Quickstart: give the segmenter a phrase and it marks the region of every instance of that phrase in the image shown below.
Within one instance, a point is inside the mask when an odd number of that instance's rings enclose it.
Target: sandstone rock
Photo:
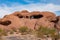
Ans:
[[[20,26],[24,26],[24,23],[23,20],[20,21],[20,19],[17,17],[12,15],[9,15],[1,20],[2,22],[7,21],[7,20],[11,22],[11,24],[7,24],[8,25],[0,24],[0,25],[2,25],[1,27],[3,26],[3,27],[6,27],[6,28],[11,28],[11,27],[19,28]],[[6,24],[6,23],[5,23]]]
[[[55,23],[54,25],[54,23],[47,20],[47,18],[42,18],[38,20],[37,21],[37,25],[36,23],[37,27],[36,28],[41,26],[43,27],[52,28],[50,29],[54,28]]]
[[[50,28],[54,28],[55,25],[54,20],[56,20],[56,15],[54,13],[50,12],[38,12],[40,11],[29,12],[26,10],[22,10],[24,11],[19,11],[15,12],[12,14],[8,15],[1,19],[0,20],[0,28],[4,29],[8,29],[6,30],[13,28],[17,28],[15,29],[22,27],[23,26],[27,26],[28,28],[35,29],[42,25],[42,26]],[[60,22],[59,21],[57,25],[59,25]]]
[[[60,16],[58,16],[57,19],[56,23],[56,27],[59,31],[60,29]]]
[[[44,16],[40,13],[42,12],[36,11],[30,13],[30,18],[33,19],[39,19],[43,17]]]
[[[26,10],[22,10],[24,11],[18,12],[18,11],[13,13],[12,15],[14,15],[20,18],[27,17],[29,16],[29,12]]]
[[[31,12],[30,15],[31,16],[42,18],[40,17],[46,17],[49,21],[56,20],[56,15],[54,13],[50,12],[45,12],[33,11],[35,12]]]
[[[56,15],[54,13],[50,12],[41,12],[43,16],[47,18],[49,21],[56,20]]]

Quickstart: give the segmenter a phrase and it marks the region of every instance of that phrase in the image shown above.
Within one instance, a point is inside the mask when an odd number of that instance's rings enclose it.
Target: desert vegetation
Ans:
[[[7,36],[7,31],[2,29],[0,29],[0,36]]]
[[[53,29],[51,29],[44,27],[40,26],[36,31],[36,33],[37,37],[41,37],[42,38],[46,37],[50,37],[54,38],[56,35],[56,31],[53,27]]]
[[[20,35],[26,35],[27,34],[34,35],[38,38],[43,38],[48,37],[46,38],[51,37],[53,40],[56,39],[60,38],[60,34],[58,34],[55,28],[50,29],[50,28],[45,27],[41,26],[37,29],[33,30],[28,28],[29,27],[24,26],[22,27],[21,27],[18,29],[13,28],[9,31],[11,35],[12,34],[15,34],[13,33],[18,31],[16,30],[20,30],[18,32],[22,34]],[[0,29],[0,36],[7,36],[8,32],[5,30]]]
[[[32,29],[27,28],[29,27],[24,26],[19,28],[19,32],[22,34],[30,34],[32,31]]]
[[[20,33],[22,34],[26,34],[28,30],[28,29],[25,25],[24,27],[20,27],[19,30]]]
[[[60,34],[58,34],[56,29],[54,28],[51,29],[46,27],[41,26],[37,29],[33,30],[30,29],[25,26],[20,28],[19,27],[19,32],[22,34],[27,35],[25,34],[30,34],[34,35],[39,38],[43,38],[48,37],[46,38],[51,37],[52,39],[56,39],[60,38],[60,36],[59,38]]]

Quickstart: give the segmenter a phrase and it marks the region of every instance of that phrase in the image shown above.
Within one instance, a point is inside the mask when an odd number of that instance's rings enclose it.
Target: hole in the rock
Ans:
[[[33,19],[38,19],[43,17],[43,15],[33,15],[29,17]]]
[[[23,18],[23,16],[19,16],[19,18]]]
[[[11,24],[11,21],[4,21],[2,22],[1,20],[0,24],[3,25],[7,26]]]
[[[26,18],[29,18],[27,15]]]
[[[18,14],[16,16],[20,17],[18,18],[23,18],[23,16]]]

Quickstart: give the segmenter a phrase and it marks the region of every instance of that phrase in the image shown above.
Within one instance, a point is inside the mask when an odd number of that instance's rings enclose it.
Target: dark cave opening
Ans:
[[[28,17],[30,16],[25,16],[26,19],[27,18],[34,19],[38,19],[43,17],[43,15],[31,15],[33,16]],[[19,14],[15,15],[18,16],[20,18],[24,18],[24,16],[23,16]]]
[[[4,21],[2,22],[1,20],[0,24],[6,26],[7,26],[11,24],[11,21]]]
[[[23,18],[23,16],[19,16],[19,18]]]
[[[38,19],[43,17],[43,15],[33,15],[29,17],[32,19]]]
[[[27,15],[26,18],[29,18]]]
[[[23,16],[19,14],[15,15],[19,17],[19,18],[23,18]]]

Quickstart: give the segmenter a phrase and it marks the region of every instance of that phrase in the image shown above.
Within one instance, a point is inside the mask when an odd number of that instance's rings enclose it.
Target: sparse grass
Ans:
[[[54,39],[55,38],[60,38],[60,36],[59,35],[55,35],[56,31],[56,29],[55,28],[51,29],[50,29],[46,27],[41,26],[37,29],[33,30],[28,28],[29,27],[24,26],[22,28],[21,26],[18,30],[19,34],[20,33],[23,35],[27,34],[31,34],[35,35],[40,38],[44,38],[45,36],[44,35],[50,36],[50,37]],[[7,36],[7,31],[5,30],[0,29],[0,36]],[[17,32],[17,30],[14,28],[12,28],[9,32],[11,33],[9,34],[14,34],[14,32]]]
[[[22,35],[27,34],[32,34],[32,31],[34,30],[27,28],[29,27],[24,26],[22,27],[21,28],[20,26],[19,31]]]
[[[36,30],[37,32],[37,36],[40,37],[44,37],[44,35],[50,36],[53,37],[55,36],[56,30],[55,29],[51,29],[41,26]]]
[[[0,33],[3,32],[3,31],[0,27]]]
[[[25,26],[19,28],[19,32],[22,34],[26,34],[28,30],[29,29]]]
[[[2,29],[0,29],[0,36],[7,36],[7,31]]]
[[[2,32],[3,37],[4,36],[7,36],[7,32],[3,31],[5,32]]]
[[[11,29],[10,34],[13,34],[15,32],[12,30]]]

